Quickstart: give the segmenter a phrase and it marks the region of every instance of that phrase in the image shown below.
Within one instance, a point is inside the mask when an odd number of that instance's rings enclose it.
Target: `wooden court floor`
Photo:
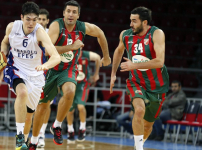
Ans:
[[[67,141],[65,139],[63,145],[61,145],[59,146],[54,144],[52,139],[46,139],[45,142],[46,142],[46,146],[43,148],[39,148],[36,150],[134,150],[134,148],[130,146],[126,146],[110,144],[97,142],[91,141],[85,141],[81,143],[71,144],[67,145]],[[0,139],[0,150],[15,150],[15,137],[7,137],[1,136]],[[143,149],[146,150],[156,150],[154,149]]]

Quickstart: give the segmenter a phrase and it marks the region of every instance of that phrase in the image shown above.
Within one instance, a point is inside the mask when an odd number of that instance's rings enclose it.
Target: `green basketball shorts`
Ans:
[[[163,102],[165,100],[166,94],[167,93],[156,93],[148,92],[142,87],[138,85],[134,82],[128,79],[127,80],[127,86],[126,88],[131,100],[131,105],[134,99],[135,101],[135,98],[139,98],[143,99],[146,107],[144,118],[145,120],[149,122],[153,122],[158,119],[160,114]],[[134,111],[134,108],[132,104],[133,109]]]

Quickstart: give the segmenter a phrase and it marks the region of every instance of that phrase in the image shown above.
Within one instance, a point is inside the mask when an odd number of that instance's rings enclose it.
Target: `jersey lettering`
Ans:
[[[139,50],[141,54],[142,52],[143,54],[143,48],[142,43],[138,43],[140,44],[135,44],[134,46],[135,48],[134,53],[138,53]]]
[[[67,39],[67,45],[71,45],[73,42],[73,40],[71,39]]]

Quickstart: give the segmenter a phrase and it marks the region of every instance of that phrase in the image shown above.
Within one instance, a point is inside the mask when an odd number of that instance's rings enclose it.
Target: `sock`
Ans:
[[[78,129],[82,130],[86,130],[86,122],[80,122],[80,128]]]
[[[24,134],[24,129],[25,123],[18,123],[16,122],[17,131],[17,135],[22,134]]]
[[[62,122],[60,122],[56,119],[53,125],[54,128],[59,127],[61,128]]]
[[[68,127],[68,132],[74,132],[73,124],[71,125],[66,126]]]
[[[40,134],[39,135],[40,137],[44,137],[45,136],[45,132],[47,125],[47,123],[46,123],[44,124],[43,124],[40,130]]]
[[[138,150],[143,150],[143,135],[137,135],[139,136],[134,135],[134,139],[136,148]]]
[[[38,142],[38,137],[36,137],[32,136],[31,139],[31,143],[33,144],[37,144]]]
[[[24,134],[25,143],[27,141],[29,134]]]

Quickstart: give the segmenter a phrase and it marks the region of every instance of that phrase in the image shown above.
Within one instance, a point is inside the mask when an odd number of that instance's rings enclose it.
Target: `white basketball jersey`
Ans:
[[[34,32],[32,32],[26,36],[25,35],[23,29],[23,22],[20,20],[16,20],[18,21],[15,21],[11,32],[9,35],[9,42],[11,47],[9,56],[10,55],[12,55],[13,56],[8,58],[10,59],[13,58],[13,66],[20,70],[21,71],[25,74],[29,76],[37,76],[44,73],[42,72],[44,71],[38,71],[38,72],[34,69],[38,66],[42,64],[42,58],[43,56],[41,48],[39,46],[36,36],[36,32],[38,28],[44,28],[39,24],[37,23],[33,31]]]

